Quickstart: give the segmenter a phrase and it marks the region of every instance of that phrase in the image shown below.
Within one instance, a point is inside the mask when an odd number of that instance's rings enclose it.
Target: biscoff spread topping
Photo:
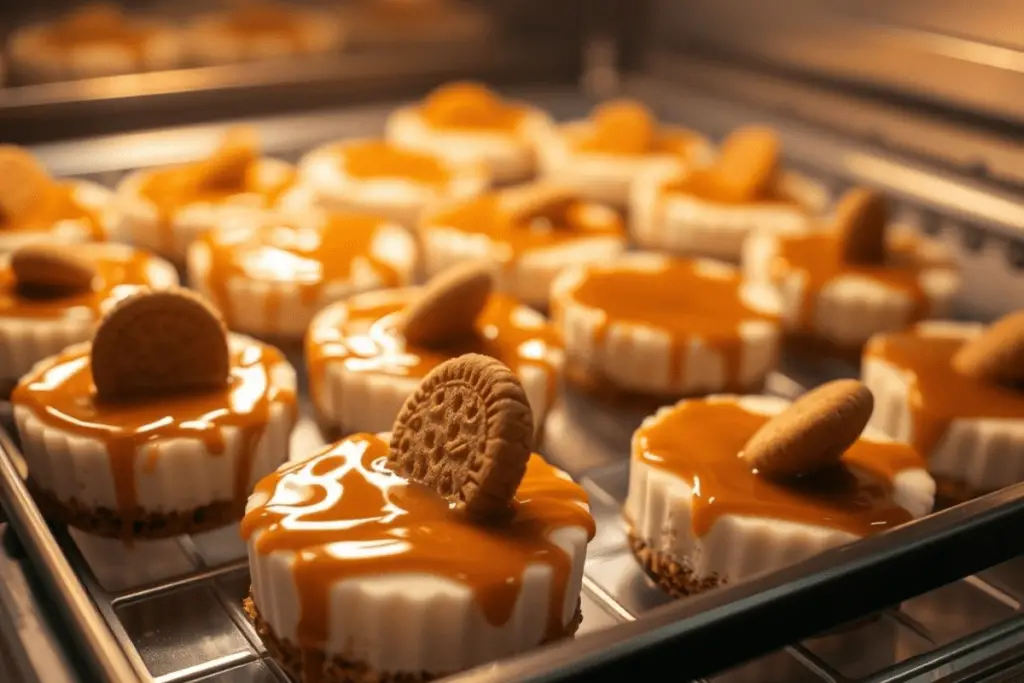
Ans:
[[[911,513],[897,503],[893,493],[895,477],[904,470],[923,468],[925,463],[913,448],[904,444],[859,439],[842,451],[835,464],[797,477],[781,478],[760,474],[747,459],[739,457],[753,437],[772,422],[772,417],[749,410],[736,399],[713,398],[683,402],[640,427],[634,438],[634,459],[684,480],[692,489],[691,522],[695,535],[705,536],[723,515],[778,520],[834,529],[863,538],[910,521]]]
[[[526,116],[527,111],[525,107],[504,102],[497,95],[481,84],[468,82],[459,82],[443,86],[428,95],[421,108],[421,115],[428,124],[439,129],[459,129],[492,131],[514,133]]]
[[[97,2],[87,4],[71,12],[64,18],[48,26],[44,35],[51,47],[62,50],[79,45],[106,43],[119,45],[141,54],[147,42],[154,34],[154,29],[129,19],[119,7],[110,3]]]
[[[904,331],[882,335],[872,339],[864,351],[866,360],[877,359],[898,369],[908,383],[907,404],[912,424],[911,443],[925,456],[934,453],[954,420],[1024,420],[1024,382],[1000,379],[1001,375],[1021,372],[1019,362],[1007,363],[1007,373],[974,372],[963,362],[977,358],[984,366],[988,363],[973,355],[975,350],[987,347],[985,356],[1010,360],[1014,347],[1013,339],[1024,340],[1024,320],[1018,312],[1007,317],[978,336],[969,336],[955,329],[942,329],[925,323]],[[1000,323],[1019,326],[1016,335],[1010,334]]]
[[[381,218],[352,214],[329,214],[322,222],[297,224],[282,221],[256,226],[246,226],[204,233],[198,240],[209,249],[210,262],[207,280],[214,301],[230,327],[234,322],[234,310],[231,304],[230,284],[234,279],[286,283],[297,288],[302,302],[310,306],[319,301],[325,287],[333,283],[348,281],[356,267],[362,272],[371,271],[382,287],[393,287],[399,285],[399,274],[386,255],[388,232],[396,228]],[[265,320],[276,320],[282,303],[279,290],[270,287],[265,298]]]
[[[661,127],[652,112],[641,103],[631,100],[614,100],[597,106],[591,114],[591,121],[586,128],[572,135],[574,144],[580,151],[627,156],[639,156],[651,154],[662,154],[688,156],[698,141],[697,136],[686,131]]]
[[[436,188],[448,187],[452,179],[451,171],[445,162],[432,154],[405,149],[390,144],[382,140],[369,140],[345,145],[341,150],[341,163],[344,171],[352,177],[363,180],[400,179]]]
[[[88,244],[71,247],[26,247],[16,252],[0,266],[0,317],[53,319],[81,315],[83,311],[96,318],[115,301],[153,283],[152,276],[156,259],[148,254],[123,245],[109,244]]]

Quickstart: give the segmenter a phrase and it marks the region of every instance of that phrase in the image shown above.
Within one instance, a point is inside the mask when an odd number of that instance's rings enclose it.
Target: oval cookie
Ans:
[[[640,153],[650,149],[655,137],[657,125],[651,112],[641,103],[631,100],[613,100],[598,107],[593,114],[595,136],[602,150],[623,153]]]
[[[719,155],[714,167],[714,177],[720,191],[731,199],[739,202],[750,201],[767,193],[775,179],[779,164],[780,152],[780,144],[775,133],[768,128],[749,126],[737,130],[730,134],[722,144]]]
[[[30,296],[34,294],[47,295],[52,293],[65,294],[81,293],[90,291],[97,273],[95,266],[92,262],[80,256],[70,247],[49,245],[29,245],[18,249],[11,254],[10,266],[19,290]]]
[[[93,377],[98,397],[102,399],[116,401],[148,396],[220,389],[228,385],[229,363],[227,332],[218,314],[198,296],[183,288],[156,292],[144,292],[126,298],[113,307],[101,322],[92,344],[91,357]]]
[[[784,411],[770,420],[749,439],[739,456],[764,476],[785,478],[808,474],[838,463],[843,454],[860,436],[872,413],[874,401],[872,393],[861,382],[854,380],[837,380],[820,386],[799,398]]]
[[[963,345],[953,358],[951,362],[957,371],[969,376],[998,383],[1015,384],[1024,382],[1024,310],[1005,316],[990,326],[979,336]]]
[[[493,276],[488,265],[477,263],[467,263],[452,267],[436,276],[424,287],[420,295],[403,313],[402,332],[409,343],[429,346],[472,333],[478,316],[485,306],[493,288]]]
[[[848,263],[871,265],[884,263],[886,256],[886,233],[888,222],[888,210],[885,198],[875,191],[865,188],[854,188],[844,194],[836,206],[835,217],[836,228],[839,232],[844,260]]]
[[[467,514],[481,521],[501,521],[512,512],[511,504],[533,449],[533,423],[531,410],[521,384],[510,369],[495,359],[477,354],[468,354],[441,364],[425,378],[415,393],[407,399],[393,426],[389,463],[395,472],[428,485],[446,498],[464,505]]]

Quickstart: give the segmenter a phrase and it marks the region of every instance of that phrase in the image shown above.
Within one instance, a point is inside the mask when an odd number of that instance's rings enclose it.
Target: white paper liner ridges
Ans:
[[[554,573],[549,565],[537,563],[526,568],[517,602],[507,623],[496,626],[487,621],[470,587],[447,578],[427,574],[381,575],[350,578],[336,582],[330,589],[328,611],[328,642],[323,645],[327,655],[365,664],[377,672],[398,673],[427,672],[437,674],[459,671],[528,650],[542,643],[546,634]],[[300,616],[300,604],[292,569],[294,554],[281,550],[265,555],[256,550],[259,532],[249,540],[249,559],[253,598],[262,618],[270,625],[277,637],[298,644],[297,629]],[[553,531],[550,537],[572,560],[562,614],[563,625],[568,625],[574,616],[581,589],[588,532],[579,527],[564,527]]]
[[[738,262],[742,254],[743,242],[755,230],[775,234],[790,234],[808,230],[827,205],[828,192],[806,177],[791,173],[784,174],[780,181],[784,192],[796,201],[792,204],[770,203],[735,205],[724,204],[677,192],[665,194],[665,185],[681,177],[685,170],[678,165],[653,168],[636,178],[632,186],[630,201],[631,228],[639,246],[686,256],[702,256]]]
[[[210,453],[201,439],[181,438],[147,444],[137,449],[134,461],[134,486],[140,505],[149,513],[187,512],[198,507],[235,499],[236,473],[241,461],[245,441],[239,428],[222,428],[225,448],[222,452]],[[73,499],[85,507],[118,509],[113,473],[106,445],[100,440],[54,427],[44,422],[27,406],[14,404],[14,415],[30,475],[37,486],[67,505]],[[292,403],[275,402],[270,405],[269,420],[255,448],[251,464],[250,487],[287,459],[294,415]],[[295,370],[284,361],[271,368],[271,382],[283,390],[296,390]],[[232,335],[232,345],[256,343],[238,335]],[[155,447],[159,456],[150,458]]]
[[[881,280],[851,274],[838,276],[829,282],[817,293],[811,327],[814,335],[837,345],[846,347],[863,345],[873,334],[901,329],[916,321],[912,319],[914,301],[906,292],[890,287]],[[781,300],[783,326],[788,332],[805,332],[800,325],[808,285],[801,271],[790,271],[775,280],[769,271],[780,247],[779,236],[755,231],[744,244],[743,265],[745,276],[752,281],[765,283],[774,288]],[[915,237],[921,251],[935,261],[935,267],[922,270],[919,283],[927,300],[930,317],[937,318],[946,315],[959,288],[961,279],[949,260],[946,246],[933,241]],[[899,235],[903,230],[898,228],[894,232]]]
[[[648,173],[665,173],[692,165],[697,166],[708,163],[714,158],[714,148],[710,142],[696,137],[691,149],[689,159],[681,160],[678,155],[666,154],[631,155],[613,154],[576,150],[572,144],[572,139],[592,124],[587,121],[578,121],[542,131],[543,136],[537,143],[540,174],[562,183],[587,198],[621,207],[628,206],[632,186],[635,179]]]
[[[728,378],[726,360],[721,353],[695,336],[678,345],[667,331],[638,323],[605,321],[605,312],[580,304],[571,293],[586,276],[586,267],[565,270],[554,281],[551,298],[555,312],[554,321],[564,337],[566,358],[569,363],[609,380],[622,389],[636,392],[684,395],[722,391],[731,379],[742,386],[757,386],[773,368],[777,358],[780,330],[774,321],[753,317],[747,321],[737,321],[742,347],[738,377]],[[744,301],[755,310],[770,314],[777,312],[776,299],[766,287],[745,283],[740,291]],[[617,260],[616,266],[639,270],[660,268],[669,259],[658,254],[633,252]],[[710,260],[696,260],[697,265],[711,274],[735,271],[730,265]],[[673,351],[681,346],[684,357],[679,365],[683,370],[681,378],[672,377]]]
[[[1024,419],[1003,419],[963,418],[952,420],[932,452],[921,454],[927,459],[929,470],[934,476],[965,484],[971,492],[983,493],[1003,488],[1024,481]],[[883,360],[871,352],[872,345],[881,343],[884,335],[868,343],[862,366],[862,379],[875,396],[875,406],[870,425],[897,440],[913,444],[915,426],[910,404],[914,383],[914,377],[905,370]],[[980,334],[984,327],[978,324],[931,321],[916,325],[914,329],[918,334],[969,339]]]
[[[637,455],[638,444],[634,441],[627,497],[623,511],[634,532],[651,550],[665,553],[691,572],[695,581],[714,577],[723,582],[734,582],[786,567],[828,549],[856,540],[856,536],[838,530],[787,521],[727,514],[719,517],[706,535],[698,536],[693,532],[691,513],[692,489],[689,483],[665,471],[642,462]],[[895,502],[906,509],[916,518],[931,512],[934,500],[935,483],[924,469],[914,468],[898,473],[893,482]],[[781,413],[790,404],[785,399],[762,396],[729,397],[724,395],[721,400],[734,401],[749,411],[770,415]],[[654,424],[675,408],[670,405],[644,423]],[[886,440],[880,433],[868,433],[865,438]]]

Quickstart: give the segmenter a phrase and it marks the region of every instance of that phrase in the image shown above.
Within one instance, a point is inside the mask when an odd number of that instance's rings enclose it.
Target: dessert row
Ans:
[[[460,3],[446,0],[356,0],[349,2],[301,4],[262,0],[228,3],[223,9],[204,12],[183,22],[124,9],[110,2],[88,2],[53,20],[31,24],[14,31],[7,41],[6,52],[10,72],[22,83],[57,81],[190,67],[278,59],[339,51],[351,43],[483,39],[490,27],[486,15]]]
[[[565,382],[608,406],[650,406],[650,415],[633,437],[624,521],[637,562],[666,593],[680,597],[745,579],[928,514],[938,494],[956,500],[1024,480],[1024,315],[1012,315],[989,327],[937,321],[959,284],[957,271],[939,245],[890,225],[884,197],[856,188],[831,208],[780,165],[777,137],[758,127],[738,130],[717,149],[691,132],[659,123],[638,102],[607,102],[585,121],[556,126],[543,112],[461,83],[393,114],[384,140],[343,141],[311,152],[296,168],[262,157],[252,132],[234,129],[207,160],[131,174],[116,191],[53,180],[21,149],[0,151],[1,272],[0,353],[34,497],[48,518],[126,542],[204,531],[241,520],[253,580],[246,611],[273,656],[299,681],[428,680],[575,633],[587,541],[596,533],[583,489],[537,454]],[[827,384],[794,403],[757,394],[784,347],[793,354],[862,357],[862,380]],[[310,392],[318,423],[338,440],[319,454],[288,452],[297,413],[297,372],[277,347],[303,338]],[[196,291],[180,289],[176,265],[184,267]]]

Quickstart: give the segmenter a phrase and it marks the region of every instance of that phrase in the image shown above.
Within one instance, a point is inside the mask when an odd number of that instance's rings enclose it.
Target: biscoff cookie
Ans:
[[[179,265],[184,264],[188,247],[204,232],[225,229],[233,225],[261,225],[286,191],[293,187],[296,177],[295,169],[288,163],[261,155],[257,133],[245,126],[226,129],[222,139],[215,143],[206,158],[159,168],[139,170],[129,175],[118,185],[112,211],[112,232],[119,239],[153,251]]]
[[[439,343],[471,333],[478,317],[487,303],[493,288],[493,275],[487,267],[479,264],[470,263],[454,267],[431,279],[414,302],[405,310],[402,322],[402,332],[409,343],[428,345]]]
[[[277,350],[241,335],[227,335],[215,312],[195,295],[181,290],[139,293],[116,304],[100,323],[94,343],[77,344],[39,362],[17,385],[11,399],[32,488],[48,517],[91,533],[125,539],[164,537],[208,530],[241,518],[251,485],[286,459],[291,430],[296,418],[296,380],[294,371]]]
[[[566,267],[600,262],[616,257],[627,249],[628,243],[625,222],[620,213],[612,208],[586,199],[557,181],[546,180],[502,189],[473,199],[448,204],[426,213],[416,229],[422,243],[424,268],[428,275],[436,274],[456,264],[471,261],[484,261],[492,266],[497,290],[515,296],[529,305],[542,310],[547,308],[551,284],[559,272]]]
[[[1011,313],[988,327],[978,324],[938,321],[924,322],[902,331],[877,335],[867,343],[862,362],[862,378],[875,394],[877,404],[871,424],[898,440],[908,442],[927,458],[929,470],[938,482],[941,505],[952,504],[1024,481],[1024,389],[1021,372],[1024,343],[1024,312]]]
[[[813,473],[838,463],[845,452],[860,437],[870,418],[874,405],[873,396],[866,386],[854,380],[837,380],[820,386],[797,399],[781,414],[769,421],[751,437],[738,455],[758,472],[769,477],[796,477]]]
[[[101,321],[91,347],[92,374],[98,398],[111,401],[122,401],[188,392],[215,391],[226,387],[229,375],[229,357],[227,331],[218,313],[197,295],[185,289],[170,289],[160,292],[141,292],[118,302]]]
[[[696,133],[681,127],[659,122],[653,112],[640,102],[629,100],[614,100],[597,106],[587,119],[541,129],[537,145],[540,175],[570,186],[580,197],[622,208],[628,206],[631,187],[636,177],[660,169],[674,169],[707,163],[713,156],[713,147],[707,140]]]
[[[0,253],[6,253],[30,244],[66,244],[105,240],[108,233],[108,216],[112,195],[110,191],[94,183],[82,181],[60,181],[52,179],[41,163],[25,149],[11,145],[0,145]]]
[[[0,392],[5,397],[20,377],[31,370],[34,364],[70,345],[92,339],[98,319],[117,301],[141,288],[162,289],[178,285],[178,275],[172,265],[152,255],[116,243],[92,243],[79,245],[38,244],[21,247],[6,255],[0,254]]]
[[[244,608],[270,651],[300,681],[428,681],[572,635],[580,622],[579,601],[587,544],[595,530],[583,488],[531,451],[532,427],[524,392],[509,369],[490,357],[470,355],[448,361],[424,379],[395,422],[389,449],[387,435],[356,434],[307,459],[282,468],[257,484],[241,527],[249,549],[252,589]],[[288,490],[311,493],[280,505]],[[395,619],[403,623],[403,638],[394,638]],[[337,552],[337,548],[360,548],[359,552]]]
[[[775,133],[763,127],[751,126],[736,130],[725,139],[716,158],[701,166],[662,165],[638,176],[632,186],[630,198],[630,227],[638,243],[643,247],[679,255],[717,258],[733,262],[740,261],[744,241],[754,232],[777,234],[799,233],[811,229],[815,219],[827,206],[828,192],[807,178],[782,169],[781,146]]]
[[[533,446],[534,433],[531,409],[522,387],[512,370],[495,359],[477,354],[467,354],[441,364],[428,375],[400,411],[392,431],[389,464],[395,472],[433,487],[445,498],[456,501],[472,517],[485,521],[508,518],[512,500],[524,474]]]
[[[863,344],[874,334],[902,329],[919,321],[944,316],[960,286],[960,275],[946,246],[890,222],[885,199],[873,192],[855,187],[841,198],[833,215],[812,230],[799,234],[754,233],[744,244],[743,268],[747,279],[773,288],[782,306],[782,322],[788,343],[798,352],[813,356],[835,357],[853,361],[859,360]]]
[[[675,597],[683,597],[786,567],[828,549],[889,529],[931,512],[936,484],[926,470],[924,459],[910,446],[892,441],[872,429],[859,434],[870,411],[870,395],[859,383],[841,382],[827,385],[793,404],[777,397],[719,395],[679,402],[650,416],[633,436],[628,492],[624,509],[631,547],[644,569],[662,589]]]

